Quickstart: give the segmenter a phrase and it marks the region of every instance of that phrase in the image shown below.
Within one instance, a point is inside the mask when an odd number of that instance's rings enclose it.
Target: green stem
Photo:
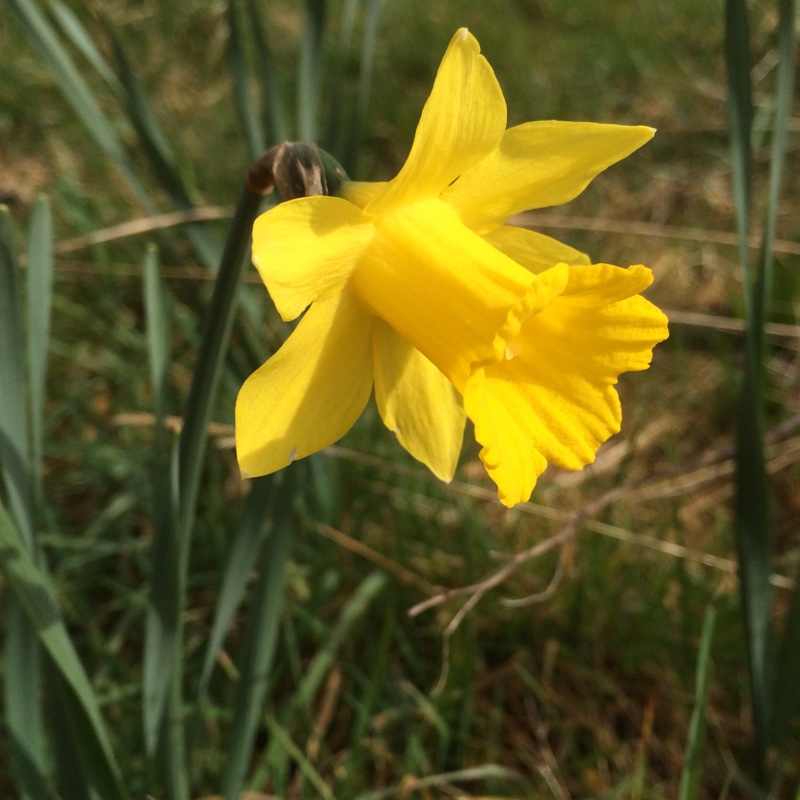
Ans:
[[[181,676],[183,669],[181,613],[186,589],[190,544],[196,516],[203,461],[208,439],[208,428],[235,316],[237,294],[249,261],[246,257],[250,248],[252,227],[264,193],[248,178],[240,196],[222,257],[204,326],[178,447],[177,482],[177,549],[174,567],[175,604],[172,610],[174,637],[173,679],[169,704],[170,750],[184,751],[182,747],[176,748],[175,714],[180,713],[182,688]],[[181,781],[175,800],[188,800],[188,787]],[[172,764],[169,769],[185,773],[184,764]]]

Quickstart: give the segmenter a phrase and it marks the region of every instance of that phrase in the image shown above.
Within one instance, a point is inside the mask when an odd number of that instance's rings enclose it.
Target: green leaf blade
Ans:
[[[28,240],[27,291],[27,347],[32,448],[32,461],[31,468],[34,484],[38,487],[42,461],[43,435],[43,417],[47,359],[50,334],[50,321],[53,287],[54,264],[53,257],[53,227],[51,210],[48,201],[41,197],[35,205],[30,224]]]
[[[33,534],[31,512],[30,458],[26,401],[25,347],[22,317],[21,296],[19,288],[19,261],[16,251],[13,226],[7,209],[3,206],[0,210],[0,470],[15,519],[29,549],[33,549]]]
[[[276,646],[283,605],[285,567],[290,548],[294,494],[294,471],[290,468],[285,474],[282,492],[274,507],[271,528],[259,564],[260,577],[256,587],[245,636],[244,649],[240,670],[241,678],[235,706],[231,738],[222,785],[224,800],[237,800],[244,785],[246,770],[252,755],[252,748],[261,714]]]
[[[114,128],[105,116],[91,91],[45,16],[32,0],[7,0],[29,40],[43,61],[49,68],[63,95],[85,126],[96,143],[113,161],[145,209],[150,213],[155,213],[155,205],[133,171],[122,143]]]
[[[33,630],[74,697],[76,713],[75,723],[82,732],[82,748],[86,762],[92,770],[93,782],[105,792],[106,800],[125,800],[127,796],[93,689],[74,648],[62,620],[51,583],[46,573],[37,567],[18,530],[1,504],[0,506],[0,563],[13,593],[26,615],[29,626]]]
[[[237,109],[248,146],[250,157],[253,161],[262,155],[266,150],[264,133],[259,124],[259,117],[250,93],[245,44],[239,9],[235,0],[227,0],[227,15],[229,31],[227,52],[232,76]]]
[[[706,716],[711,678],[711,649],[716,621],[716,610],[712,604],[707,608],[703,621],[696,670],[695,703],[687,739],[684,766],[681,777],[679,800],[692,800],[696,797],[700,779],[699,767],[705,741],[706,723]]]

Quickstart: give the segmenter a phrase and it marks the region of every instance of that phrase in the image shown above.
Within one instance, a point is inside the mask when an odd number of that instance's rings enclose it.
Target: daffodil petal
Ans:
[[[650,362],[654,345],[667,337],[667,318],[653,305],[635,293],[651,278],[643,266],[626,270],[608,265],[572,267],[566,291],[525,323],[517,341],[518,349],[513,359],[484,366],[469,379],[464,395],[465,410],[474,423],[476,439],[482,444],[481,457],[491,478],[497,483],[500,500],[509,507],[527,500],[547,462],[575,470],[593,461],[599,445],[619,430],[621,415],[619,399],[614,386],[621,372],[646,369]]]
[[[591,263],[589,257],[583,253],[546,235],[526,229],[507,225],[503,225],[484,235],[484,240],[509,257],[533,273],[539,273],[559,263],[574,265]]]
[[[338,193],[338,195],[362,209],[388,185],[388,182],[371,182],[350,181],[343,183]]]
[[[281,203],[258,217],[254,225],[252,258],[282,318],[287,321],[295,318],[313,302],[330,297],[341,291],[355,266],[359,256],[373,235],[372,220],[353,204],[341,198],[326,196],[314,196]]]
[[[562,204],[576,197],[596,175],[643,145],[653,136],[654,130],[648,127],[574,122],[542,121],[523,124],[506,130],[499,146],[485,158],[462,173],[459,179],[442,193],[442,199],[456,208],[467,226],[479,233],[488,232],[520,211]]]
[[[452,209],[437,200],[427,200],[398,211],[377,222],[375,235],[351,280],[351,286],[362,302],[437,366],[460,392],[476,361],[503,359],[507,342],[516,336],[524,319],[547,304],[566,285],[568,270],[565,264],[536,276],[501,253],[462,225]]]
[[[401,445],[415,458],[424,464],[441,480],[450,481],[454,475],[461,449],[466,416],[460,397],[448,379],[424,356],[384,323],[378,321],[373,336],[376,403],[385,425],[395,433]]]
[[[454,35],[442,60],[430,95],[424,107],[409,156],[400,172],[365,209],[371,213],[383,213],[397,206],[436,196],[469,167],[482,159],[498,145],[505,129],[507,112],[504,97],[491,67],[481,54],[477,40],[463,27]]]
[[[243,474],[250,476],[269,474],[334,442],[346,433],[362,412],[369,398],[373,379],[372,330],[374,319],[366,314],[349,292],[313,303],[283,347],[246,380],[238,395],[235,414],[237,457]]]

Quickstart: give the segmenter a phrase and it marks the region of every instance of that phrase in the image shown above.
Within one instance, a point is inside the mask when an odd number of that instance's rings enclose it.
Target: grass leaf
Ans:
[[[111,158],[142,205],[150,213],[155,213],[155,208],[148,193],[135,175],[120,139],[111,123],[105,117],[88,86],[82,77],[48,21],[33,0],[8,0],[8,3],[43,62],[48,66],[62,93],[83,123],[98,146]]]
[[[164,190],[170,197],[175,207],[181,210],[191,210],[194,206],[177,166],[172,150],[157,121],[144,90],[136,75],[119,36],[108,22],[106,26],[110,36],[123,90],[122,97],[130,120],[139,137],[153,175]],[[219,262],[219,249],[201,223],[187,223],[183,228],[199,259],[207,268],[216,269]]]
[[[796,45],[795,12],[795,0],[780,0],[778,56],[772,148],[768,200],[762,251],[762,270],[771,278],[772,250],[777,222],[780,188],[784,167],[789,124],[791,116],[794,90]],[[789,732],[792,717],[800,708],[800,685],[796,679],[800,671],[800,581],[794,590],[776,663],[774,703],[775,717],[773,721],[772,742],[780,746],[784,743]],[[771,295],[771,280],[765,280],[763,288],[763,304]]]
[[[354,32],[358,9],[362,0],[346,0],[341,11],[337,41],[331,56],[331,63],[328,70],[329,76],[328,94],[330,99],[328,110],[328,121],[324,138],[321,145],[341,162],[343,151],[343,139],[347,121],[346,86],[345,74],[347,58]]]
[[[206,690],[224,640],[250,580],[253,562],[258,562],[263,543],[267,537],[266,520],[271,519],[270,507],[275,505],[277,492],[282,491],[285,497],[286,490],[274,485],[276,481],[275,476],[271,475],[251,480],[250,490],[245,500],[240,520],[234,537],[214,613],[214,618],[208,640],[198,691],[198,708]]]
[[[376,596],[383,590],[387,582],[386,574],[382,572],[371,572],[357,587],[343,608],[336,623],[310,663],[303,678],[292,698],[292,705],[295,710],[307,709],[325,678],[335,657],[354,624],[363,616]]]
[[[158,252],[154,245],[150,245],[147,250],[143,266],[144,286],[144,303],[146,318],[146,330],[150,370],[151,382],[154,392],[156,417],[162,417],[167,411],[167,398],[170,363],[170,327],[168,311],[168,296],[166,288],[160,278]]]
[[[253,102],[248,85],[249,81],[246,52],[242,29],[239,18],[240,12],[236,0],[228,0],[226,6],[229,31],[227,53],[232,76],[237,109],[248,146],[250,158],[254,160],[263,154],[266,148],[264,134],[258,122],[259,116]]]
[[[778,748],[785,743],[791,730],[792,719],[800,710],[800,682],[796,679],[800,671],[800,573],[792,596],[783,633],[781,645],[776,661],[775,680],[775,718],[773,722],[772,741]]]
[[[415,779],[413,783],[414,788],[423,789],[437,787],[462,782],[468,782],[480,780],[504,780],[508,781],[519,780],[519,775],[510,769],[494,764],[487,764],[441,774]],[[382,800],[393,797],[406,791],[405,784],[399,784],[395,786],[363,793],[357,796],[354,800]]]
[[[223,793],[225,800],[237,800],[243,787],[247,768],[252,756],[253,743],[262,714],[282,613],[285,575],[290,543],[296,468],[290,468],[285,471],[281,492],[276,497],[269,534],[259,561],[259,576],[249,614],[244,640],[244,649],[240,664],[240,680],[234,712],[231,737],[223,780]],[[260,498],[256,494],[250,507],[253,512]],[[259,486],[250,491],[261,493],[267,485],[263,483]],[[247,519],[248,527],[256,521]]]
[[[292,739],[288,731],[278,723],[271,714],[266,714],[265,718],[268,730],[273,738],[298,766],[301,773],[314,787],[318,795],[324,800],[335,800],[335,796],[308,758]]]
[[[53,279],[53,230],[52,217],[48,201],[43,197],[36,202],[31,219],[28,238],[27,283],[27,345],[32,455],[31,470],[33,486],[39,486],[42,458],[43,418],[46,369],[50,331],[50,321]]]
[[[298,715],[308,715],[313,699],[329,671],[334,659],[353,626],[365,613],[374,599],[383,589],[388,581],[384,572],[372,572],[359,584],[342,610],[336,623],[331,629],[322,645],[317,651],[292,695],[285,710],[281,713],[280,724],[287,730],[291,730]],[[283,771],[281,763],[287,754],[277,740],[272,740],[261,760],[262,765],[261,770],[274,769],[281,775]],[[260,783],[258,777],[254,783]],[[225,800],[233,800],[230,796]]]
[[[33,535],[31,514],[30,457],[28,439],[28,418],[26,410],[26,390],[24,329],[22,319],[21,298],[18,283],[19,264],[14,241],[14,232],[7,209],[3,206],[0,210],[0,470],[14,516],[28,548],[33,549]]]
[[[127,797],[94,692],[64,626],[49,578],[36,565],[18,530],[2,505],[0,505],[0,562],[11,590],[25,612],[29,623],[72,693],[75,701],[72,723],[80,733],[84,765],[91,768],[93,783],[101,792],[105,800]]]
[[[274,65],[269,45],[264,30],[264,26],[260,10],[262,5],[256,0],[245,0],[251,32],[255,43],[255,56],[266,118],[265,123],[265,138],[271,145],[287,141],[290,137],[288,118],[277,72]]]
[[[151,515],[153,530],[152,551],[152,566],[145,633],[142,713],[146,754],[151,760],[155,757],[158,735],[167,705],[174,654],[175,629],[169,623],[174,620],[174,608],[181,604],[171,580],[177,571],[177,549],[174,545],[176,522],[174,518],[170,479],[169,436],[164,424],[167,407],[167,393],[170,362],[169,329],[166,290],[160,278],[157,251],[152,245],[147,252],[144,264],[144,301],[149,362],[154,398],[155,422],[151,469],[153,505]]]
[[[696,672],[695,701],[687,739],[685,759],[681,779],[679,800],[693,800],[697,795],[700,777],[700,761],[705,743],[706,721],[706,714],[711,676],[711,650],[716,620],[716,610],[712,604],[707,608],[704,618],[700,640]]]
[[[7,208],[0,209],[0,472],[21,539],[20,545],[29,555],[35,552],[33,513],[33,492],[26,403],[26,379],[23,317],[18,280],[19,263],[14,240],[14,231]],[[37,637],[16,598],[11,596],[7,605],[7,627],[4,688],[7,726],[12,743],[12,756],[23,789],[34,800],[51,792],[46,776],[46,756],[42,726],[40,697],[41,691],[40,655]],[[46,259],[47,241],[34,257]],[[40,222],[32,226],[32,234],[39,231]],[[49,297],[43,301],[49,306]]]
[[[746,4],[745,0],[725,0],[725,33],[724,50],[728,80],[727,93],[732,175],[737,229],[739,233],[739,255],[744,277],[744,286],[750,285],[748,238],[750,227],[750,217],[752,174],[752,135],[753,111],[751,77],[750,38]],[[746,294],[745,299],[747,309],[751,300]]]
[[[748,248],[751,196],[752,154],[751,150],[752,96],[749,62],[750,46],[745,0],[726,0],[725,50],[728,75],[728,93],[733,183],[746,309],[746,338],[745,361],[739,409],[735,484],[736,490],[736,534],[743,615],[750,674],[757,771],[763,778],[770,727],[770,619],[772,595],[769,579],[771,571],[771,508],[763,445],[764,410],[763,387],[763,328],[766,312],[762,287],[767,281],[763,265],[755,276],[751,275]]]
[[[188,554],[188,545],[195,514],[203,456],[208,438],[208,426],[233,324],[240,284],[249,261],[252,225],[259,209],[261,197],[245,186],[240,197],[222,257],[204,327],[184,416],[184,425],[180,435],[178,474],[180,537],[184,555]]]
[[[174,593],[171,607],[164,607],[159,623],[164,636],[159,647],[174,654],[170,669],[169,734],[171,738],[169,766],[176,781],[186,772],[185,760],[180,752],[183,733],[180,723],[182,708],[181,692],[182,669],[182,609],[187,583],[188,563],[204,457],[208,438],[208,428],[233,324],[239,290],[248,260],[252,226],[262,198],[244,185],[231,226],[206,317],[184,416],[184,424],[179,438],[175,477],[176,518],[170,541],[168,567],[159,568],[158,580],[166,583]],[[184,797],[184,781],[175,783],[176,797]]]
[[[15,597],[11,596],[6,600],[5,671],[4,691],[5,697],[5,726],[10,742],[10,753],[20,787],[24,793],[23,800],[32,800],[54,796],[55,792],[49,780],[40,701],[41,691],[41,654],[37,638],[23,610]]]
[[[323,65],[323,36],[326,19],[326,0],[306,0],[306,19],[305,34],[302,46],[298,73],[297,94],[297,110],[298,116],[297,127],[300,141],[316,143],[319,132],[320,91]]]
[[[750,672],[757,755],[758,760],[763,766],[770,725],[770,618],[772,602],[772,591],[770,583],[772,551],[771,544],[772,514],[763,445],[763,391],[759,379],[760,367],[748,357],[743,376],[739,410],[735,483],[736,495],[736,532],[740,581]]]
[[[778,63],[774,99],[773,132],[771,151],[768,196],[761,252],[761,294],[758,305],[763,311],[762,324],[759,328],[762,332],[772,292],[772,277],[773,247],[778,217],[778,205],[784,169],[788,135],[793,103],[796,63],[795,0],[779,0]]]
[[[91,36],[72,10],[59,0],[50,0],[50,9],[62,30],[72,43],[82,54],[115,93],[120,94],[121,87],[116,77],[96,46]]]
[[[375,52],[378,41],[378,33],[381,14],[383,7],[383,0],[368,0],[367,4],[366,17],[362,41],[359,78],[356,100],[342,154],[344,168],[349,173],[355,170],[357,157],[367,116],[372,83]]]

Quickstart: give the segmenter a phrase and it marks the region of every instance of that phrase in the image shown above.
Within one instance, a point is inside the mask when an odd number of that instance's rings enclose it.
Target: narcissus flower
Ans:
[[[506,128],[506,106],[500,87],[474,36],[461,28],[449,44],[421,117],[408,159],[396,178],[386,183],[345,183],[341,197],[317,196],[284,202],[259,217],[254,226],[253,260],[283,320],[304,315],[284,345],[244,383],[236,404],[237,453],[242,472],[254,476],[273,472],[336,441],[354,424],[374,391],[380,416],[405,449],[444,480],[452,479],[460,452],[466,416],[472,420],[481,458],[505,506],[527,500],[548,462],[574,470],[592,462],[599,446],[620,428],[621,412],[615,385],[621,372],[647,369],[654,345],[668,336],[666,316],[638,294],[652,282],[648,268],[593,264],[578,251],[538,233],[504,224],[519,211],[562,204],[577,196],[597,174],[650,140],[652,128],[546,121]]]

